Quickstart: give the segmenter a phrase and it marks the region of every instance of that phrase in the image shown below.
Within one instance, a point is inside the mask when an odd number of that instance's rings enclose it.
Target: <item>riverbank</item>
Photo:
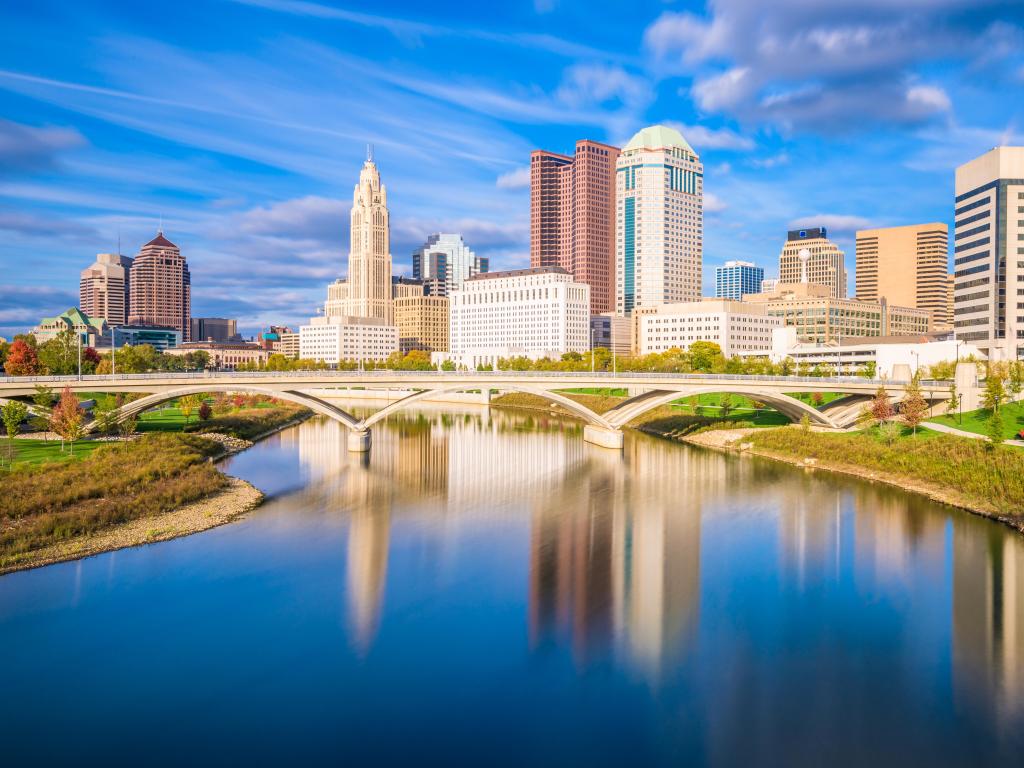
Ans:
[[[162,541],[196,533],[236,520],[259,505],[264,494],[250,484],[222,473],[214,463],[248,448],[257,441],[305,421],[312,413],[307,409],[291,406],[235,412],[191,426],[204,432],[156,432],[133,435],[129,441],[111,440],[77,461],[48,462],[0,475],[0,495],[8,501],[0,514],[0,574],[71,560],[117,549]]]
[[[977,441],[940,434],[898,438],[890,447],[872,435],[860,433],[840,433],[794,426],[775,429],[717,429],[673,438],[662,434],[658,436],[718,450],[741,451],[811,470],[825,470],[891,485],[1002,523],[1024,534],[1024,459],[1019,452],[1004,448],[994,451]]]

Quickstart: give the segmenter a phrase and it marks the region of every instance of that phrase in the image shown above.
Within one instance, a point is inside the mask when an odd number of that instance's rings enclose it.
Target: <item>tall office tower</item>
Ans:
[[[531,156],[531,267],[560,267],[571,273],[576,281],[590,285],[591,314],[611,311],[614,300],[614,274],[615,176],[619,148],[588,140],[576,142],[575,154],[571,157],[541,150],[534,151]]]
[[[393,307],[389,219],[386,189],[382,182],[374,160],[370,151],[361,170],[358,184],[354,188],[350,227],[350,247],[347,279],[330,285],[328,315],[378,318],[390,324],[393,316]]]
[[[95,263],[80,273],[80,308],[87,316],[104,319],[109,326],[118,326],[126,324],[130,311],[130,271],[133,259],[119,254],[98,254]]]
[[[130,302],[129,325],[140,325],[169,327],[181,332],[183,341],[190,341],[191,293],[190,275],[187,262],[176,245],[163,236],[163,231],[159,230],[156,237],[144,245],[134,260],[130,274]]]
[[[661,124],[642,129],[625,146],[617,161],[616,188],[616,314],[632,314],[634,308],[700,299],[702,289],[702,234],[703,168],[698,156],[678,131]]]
[[[954,293],[954,327],[957,338],[973,343],[992,359],[1019,359],[1024,357],[1024,147],[996,147],[983,155],[957,168],[955,176]]]
[[[937,330],[949,330],[954,328],[955,310],[955,304],[954,300],[955,292],[955,275],[951,272],[947,277],[947,321],[945,325]]]
[[[847,294],[847,277],[845,267],[844,252],[840,250],[836,244],[827,239],[826,227],[788,231],[787,241],[780,255],[780,283],[787,284],[804,282],[829,286],[831,296],[835,298],[845,298]]]
[[[466,244],[460,234],[441,234],[431,234],[424,245],[413,253],[413,277],[423,282],[426,294],[446,296],[452,291],[460,289],[464,280],[476,274],[486,273],[489,268],[489,260],[485,257],[478,257]]]
[[[760,293],[762,289],[762,282],[764,278],[764,269],[749,262],[735,261],[728,261],[722,266],[716,268],[716,298],[725,298],[737,300],[742,300],[743,295]]]
[[[930,310],[933,327],[945,326],[947,320],[948,228],[945,223],[935,223],[863,230],[856,232],[856,298],[877,303],[882,297],[892,304]]]

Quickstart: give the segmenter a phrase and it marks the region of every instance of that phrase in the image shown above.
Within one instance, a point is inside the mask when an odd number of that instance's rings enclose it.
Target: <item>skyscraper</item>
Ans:
[[[957,338],[972,342],[991,358],[1018,359],[1024,357],[1024,147],[1003,147],[996,148],[957,168],[955,176],[954,293],[954,325]]]
[[[716,297],[741,300],[744,294],[755,294],[761,292],[764,275],[764,270],[750,262],[740,261],[727,261],[724,265],[716,268]]]
[[[591,285],[591,314],[611,311],[614,299],[614,277],[615,169],[619,151],[616,147],[588,140],[579,140],[573,157],[536,149],[531,156],[531,267],[558,266],[570,272],[577,281]]]
[[[350,220],[350,247],[347,279],[330,285],[326,310],[328,315],[378,318],[390,324],[393,318],[389,216],[386,191],[370,152],[361,169],[359,180],[354,189]]]
[[[109,326],[118,326],[126,324],[130,311],[130,271],[133,259],[119,254],[98,254],[95,263],[80,273],[80,308],[87,316],[104,319]]]
[[[413,253],[413,278],[423,281],[426,294],[446,296],[452,291],[460,289],[464,280],[476,274],[487,273],[490,261],[485,257],[479,257],[469,248],[459,234],[439,234],[431,234],[424,245]]]
[[[788,231],[786,242],[780,255],[780,271],[779,282],[785,284],[805,282],[829,287],[832,298],[845,298],[847,294],[847,279],[845,267],[845,255],[838,246],[827,238],[827,229],[822,227]]]
[[[863,230],[856,232],[856,298],[877,303],[883,297],[893,304],[930,310],[934,327],[945,326],[947,321],[947,296],[948,228],[945,223],[935,223]]]
[[[144,245],[134,260],[130,273],[130,302],[129,325],[152,325],[169,327],[181,332],[184,342],[190,339],[191,292],[189,268],[178,247],[164,236],[160,229],[156,237]]]
[[[616,313],[631,314],[635,308],[672,302],[695,301],[701,297],[702,269],[703,166],[694,150],[677,130],[661,125],[641,129],[624,147],[617,161],[616,188]]]

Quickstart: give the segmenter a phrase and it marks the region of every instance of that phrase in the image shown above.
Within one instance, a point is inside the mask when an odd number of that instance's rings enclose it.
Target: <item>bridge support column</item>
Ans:
[[[594,425],[588,424],[584,428],[584,432],[583,437],[584,441],[601,447],[619,450],[623,448],[624,440],[622,431],[610,429]]]
[[[360,431],[349,430],[347,434],[347,447],[349,452],[366,452],[370,450],[371,442],[371,431],[368,429]]]

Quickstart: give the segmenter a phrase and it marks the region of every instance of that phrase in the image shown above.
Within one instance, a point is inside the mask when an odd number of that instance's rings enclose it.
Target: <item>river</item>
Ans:
[[[0,726],[5,764],[269,764],[796,765],[1021,765],[1024,761],[1024,538],[998,525],[889,487],[630,434],[621,453],[585,444],[579,424],[528,412],[425,406],[376,426],[370,454],[349,454],[339,425],[316,419],[276,435],[226,462],[226,470],[266,490],[270,501],[241,522],[182,539],[0,577]]]

